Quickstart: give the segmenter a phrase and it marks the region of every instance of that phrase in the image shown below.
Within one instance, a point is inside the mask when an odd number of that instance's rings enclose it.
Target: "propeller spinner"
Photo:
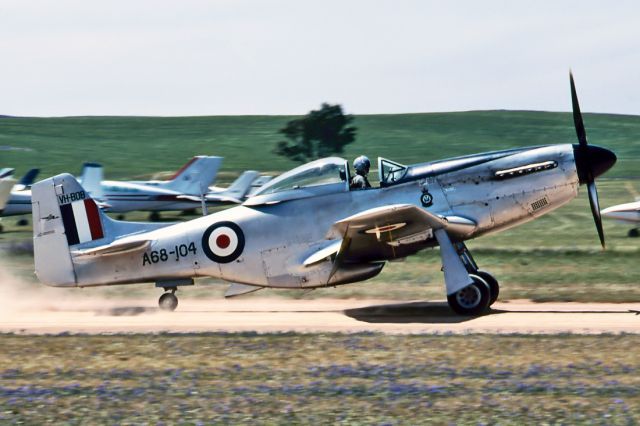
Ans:
[[[615,163],[617,159],[615,154],[610,150],[596,146],[589,146],[587,142],[587,138],[578,100],[572,73],[570,71],[570,79],[573,113],[574,123],[579,144],[573,144],[575,161],[580,184],[586,184],[588,189],[588,195],[591,209],[602,247],[605,248],[605,241],[600,212],[597,190],[594,179],[609,170]]]

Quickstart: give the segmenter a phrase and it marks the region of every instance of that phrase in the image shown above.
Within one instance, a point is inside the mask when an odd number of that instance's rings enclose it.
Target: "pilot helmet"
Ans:
[[[370,166],[370,161],[366,156],[362,155],[354,159],[353,166],[357,173],[363,173],[365,174],[369,172]]]

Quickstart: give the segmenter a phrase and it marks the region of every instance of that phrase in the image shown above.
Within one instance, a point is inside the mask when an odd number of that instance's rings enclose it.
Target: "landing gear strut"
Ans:
[[[472,294],[477,294],[478,306],[482,306],[483,286],[478,283],[484,283],[488,289],[488,302],[485,308],[493,305],[498,298],[500,289],[499,284],[496,278],[488,272],[479,269],[477,264],[466,246],[463,242],[455,243],[455,248],[464,265],[474,282],[470,287],[476,287],[480,290],[472,290],[466,291],[468,287],[463,289],[456,293],[448,297],[449,303],[453,310],[458,313],[465,314],[457,310],[465,304],[459,301],[466,300],[468,304]],[[469,306],[467,315],[475,315],[475,308]],[[481,308],[479,313],[485,309]],[[452,298],[456,300],[452,303]],[[460,293],[465,292],[464,295]]]
[[[166,311],[173,311],[177,308],[178,304],[178,298],[174,295],[177,289],[175,286],[170,288],[165,288],[165,293],[160,296],[159,301],[159,309]]]

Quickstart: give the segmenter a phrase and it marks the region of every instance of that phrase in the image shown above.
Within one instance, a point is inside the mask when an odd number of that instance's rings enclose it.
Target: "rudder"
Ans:
[[[59,286],[75,286],[77,282],[76,276],[70,252],[70,247],[91,242],[105,237],[103,215],[93,200],[72,175],[68,174],[61,174],[36,183],[32,187],[33,234],[34,242],[34,257],[36,273],[40,281],[48,285]]]

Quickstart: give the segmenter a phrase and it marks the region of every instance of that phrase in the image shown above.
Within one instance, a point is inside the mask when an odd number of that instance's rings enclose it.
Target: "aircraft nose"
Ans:
[[[610,150],[597,146],[589,146],[588,149],[590,162],[592,170],[593,176],[595,178],[603,174],[607,171],[616,163],[617,159],[616,155]]]
[[[616,155],[610,150],[598,146],[590,145],[586,147],[587,151],[585,156],[583,149],[579,149],[578,145],[574,145],[574,153],[576,165],[578,172],[580,184],[588,183],[588,175],[590,170],[593,180],[607,171],[616,163],[617,159]]]

